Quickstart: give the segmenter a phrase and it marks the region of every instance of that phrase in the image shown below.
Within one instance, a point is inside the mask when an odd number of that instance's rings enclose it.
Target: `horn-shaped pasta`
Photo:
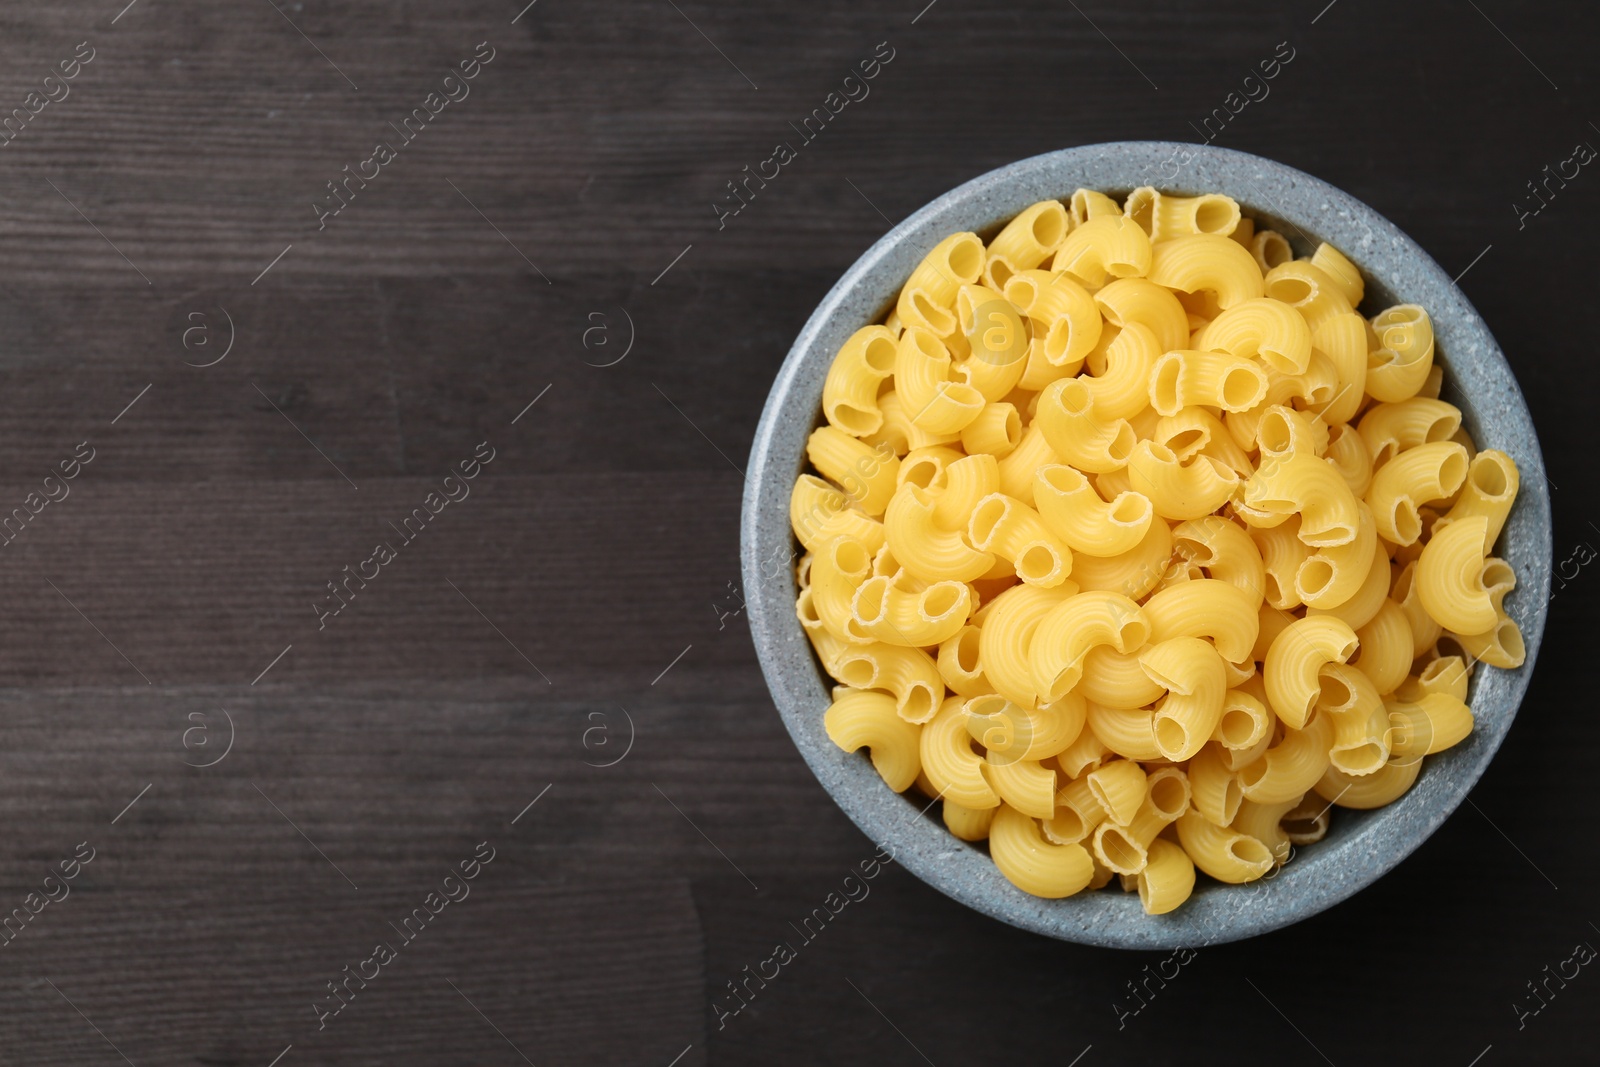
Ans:
[[[1147,708],[1119,709],[1088,702],[1088,728],[1110,752],[1130,760],[1148,761],[1162,759],[1154,734],[1154,710]]]
[[[1261,680],[1258,674],[1240,684],[1251,689],[1235,687],[1228,690],[1223,699],[1223,711],[1212,737],[1226,750],[1230,770],[1251,762],[1253,750],[1259,749],[1263,752],[1270,741],[1276,719],[1266,704],[1263,694],[1258,696]]]
[[[1076,227],[1091,219],[1106,215],[1119,216],[1123,214],[1121,205],[1110,197],[1100,192],[1079,187],[1072,195],[1069,201],[1069,215],[1072,225]]]
[[[1152,250],[1149,236],[1134,221],[1123,216],[1106,216],[1093,218],[1077,226],[1068,234],[1052,260],[1051,270],[1064,272],[1090,289],[1099,289],[1110,278],[1144,277],[1150,273],[1152,261]]]
[[[973,751],[966,725],[967,715],[960,697],[952,697],[944,701],[935,716],[922,729],[919,739],[919,751],[922,769],[941,797],[967,808],[982,810],[995,808],[1001,802],[984,771],[985,760]]]
[[[875,447],[885,447],[901,456],[911,450],[940,445],[946,445],[959,441],[959,432],[935,433],[913,423],[905,403],[896,391],[892,389],[878,396],[878,405],[884,421],[878,430],[863,439]]]
[[[1329,751],[1333,738],[1333,728],[1329,716],[1315,715],[1303,729],[1288,727],[1279,743],[1267,749],[1260,759],[1238,771],[1245,799],[1263,803],[1272,803],[1290,800],[1297,801],[1319,781],[1329,766]]]
[[[940,528],[934,518],[935,501],[930,493],[908,484],[898,490],[888,506],[884,522],[886,535],[902,565],[915,576],[926,581],[969,581],[982,576],[994,565],[995,557],[966,544],[960,532]]]
[[[957,694],[969,698],[992,691],[992,685],[985,676],[982,665],[981,650],[981,630],[977,625],[964,625],[954,634],[941,643],[936,659],[937,668],[947,687]]]
[[[1461,426],[1461,412],[1455,406],[1439,400],[1422,397],[1414,397],[1400,402],[1376,404],[1363,414],[1356,427],[1370,454],[1375,469],[1384,465],[1398,453],[1424,444],[1451,440]]]
[[[1133,651],[1148,640],[1149,624],[1143,610],[1126,596],[1104,591],[1084,591],[1053,608],[1039,624],[1034,634],[1029,656],[1032,676],[1040,698],[1047,703],[1060,699],[1076,685],[1081,676],[1084,656],[1091,647],[1109,645],[1124,653]]]
[[[1284,864],[1289,856],[1291,843],[1281,824],[1285,815],[1300,804],[1301,796],[1291,800],[1266,803],[1249,800],[1243,801],[1231,825],[1232,829],[1255,838],[1267,846],[1277,864]]]
[[[1150,847],[1160,832],[1183,814],[1188,805],[1187,782],[1176,768],[1163,768],[1174,772],[1177,777],[1167,779],[1172,792],[1180,794],[1182,804],[1177,814],[1169,814],[1156,799],[1153,782],[1151,792],[1130,821],[1121,823],[1108,819],[1097,826],[1093,836],[1094,853],[1099,860],[1116,873],[1126,875],[1136,875],[1146,867]]]
[[[945,797],[941,804],[941,815],[946,828],[957,838],[964,841],[974,842],[988,839],[997,808],[975,809],[965,807]]]
[[[1051,365],[1062,366],[1082,361],[1099,341],[1104,325],[1094,299],[1081,285],[1067,276],[1040,270],[1026,270],[1012,277],[1005,286],[1005,297],[1035,324],[1035,337],[1044,337],[1044,356]]]
[[[882,693],[854,690],[847,690],[837,696],[824,715],[825,730],[829,738],[844,751],[853,752],[863,747],[869,748],[873,766],[894,792],[902,792],[913,784],[921,770],[920,747],[921,727],[904,721],[897,713],[894,699]]]
[[[833,672],[838,679],[851,687],[863,689],[884,689],[895,695],[898,714],[910,723],[926,723],[935,715],[943,692],[943,684],[932,657],[919,648],[873,642],[869,644],[850,644],[834,656]]]
[[[1209,742],[1189,761],[1187,773],[1191,789],[1191,806],[1208,821],[1220,826],[1226,826],[1232,823],[1244,797],[1236,774],[1226,766],[1219,743]]]
[[[1345,423],[1357,413],[1364,400],[1368,370],[1366,321],[1353,311],[1329,316],[1312,330],[1313,349],[1326,356],[1337,375],[1337,390],[1327,400],[1313,401],[1313,406],[1331,424]]]
[[[1151,678],[1169,691],[1154,709],[1153,728],[1158,747],[1164,758],[1177,762],[1189,759],[1209,740],[1220,722],[1227,685],[1222,658],[1211,644],[1196,637],[1176,637],[1150,646],[1140,656],[1141,665]]]
[[[1093,294],[1093,300],[1108,323],[1120,328],[1136,323],[1147,327],[1157,339],[1157,347],[1162,351],[1188,347],[1190,334],[1186,312],[1176,296],[1169,290],[1143,278],[1124,278],[1110,283]]]
[[[1033,760],[997,760],[991,752],[981,767],[992,787],[1004,804],[1034,818],[1047,819],[1053,816],[1056,787],[1056,772]]]
[[[1364,298],[1364,283],[1359,270],[1343,253],[1333,246],[1324,242],[1319,244],[1310,258],[1310,263],[1327,275],[1352,307],[1359,306]]]
[[[1056,765],[1069,777],[1082,777],[1099,766],[1114,754],[1094,732],[1091,728],[1085,728],[1077,740],[1055,758]]]
[[[1135,492],[1122,493],[1109,503],[1102,499],[1079,470],[1063,465],[1046,465],[1036,472],[1034,497],[1040,517],[1051,532],[1074,551],[1102,558],[1113,557],[1131,551],[1144,539],[1154,519],[1154,510],[1149,499]]]
[[[1346,601],[1331,609],[1308,608],[1307,615],[1335,615],[1351,625],[1352,629],[1358,629],[1373,618],[1389,595],[1393,574],[1390,561],[1380,541],[1372,558],[1366,577],[1357,591]]]
[[[1012,275],[1036,267],[1055,252],[1068,232],[1070,224],[1066,210],[1058,200],[1045,200],[1030,206],[1013,218],[989,244],[985,258],[984,277],[988,285],[996,289],[1004,289]]]
[[[841,640],[864,644],[874,640],[874,636],[855,619],[852,607],[857,591],[871,576],[872,559],[861,542],[847,536],[841,536],[816,550],[809,573],[810,583],[808,587],[812,609],[825,628]]]
[[[960,435],[963,448],[970,454],[988,454],[1000,456],[1010,452],[1020,442],[1023,430],[1021,418],[1015,406],[1007,402],[991,402],[985,406],[976,419],[963,428]]]
[[[880,517],[896,489],[899,464],[897,456],[876,449],[861,439],[850,436],[833,426],[823,426],[813,431],[807,442],[807,457],[820,473],[841,487],[852,504],[868,516]]]
[[[1172,550],[1171,530],[1165,522],[1152,521],[1145,535],[1133,549],[1113,557],[1075,556],[1073,580],[1084,590],[1105,590],[1136,600],[1144,597],[1159,584],[1171,560]]]
[[[1055,811],[1049,820],[1044,821],[1042,828],[1045,837],[1057,844],[1078,844],[1089,838],[1095,829],[1109,814],[1094,794],[1086,777],[1068,782],[1057,791]]]
[[[964,626],[974,607],[974,596],[966,583],[948,580],[932,583],[922,590],[913,592],[899,586],[893,577],[875,576],[866,579],[855,591],[850,610],[852,621],[851,631],[865,634],[884,643],[918,647],[940,644],[954,635]]]
[[[1275,268],[1295,258],[1292,246],[1283,235],[1275,231],[1264,229],[1254,234],[1250,244],[1253,257],[1264,276]]]
[[[1141,667],[1138,652],[1120,653],[1110,646],[1097,646],[1086,653],[1081,681],[1070,696],[1077,695],[1108,708],[1124,710],[1142,708],[1159,699],[1165,692],[1164,688],[1149,677]]]
[[[990,553],[1013,564],[1018,577],[1029,584],[1050,587],[1062,584],[1074,564],[1071,549],[1057,539],[1036,511],[1021,501],[1001,493],[994,493],[980,500],[969,518],[968,540],[978,550]]]
[[[1215,194],[1187,197],[1165,195],[1152,187],[1144,186],[1132,191],[1125,202],[1124,214],[1133,219],[1157,242],[1197,234],[1231,235],[1240,222],[1241,214],[1237,202],[1225,195]]]
[[[1262,461],[1283,458],[1290,454],[1303,452],[1321,457],[1329,445],[1330,433],[1327,423],[1318,416],[1307,414],[1285,405],[1267,405],[1256,424],[1255,446],[1259,449]]]
[[[977,417],[987,402],[986,398],[975,386],[952,379],[954,369],[949,350],[937,335],[919,327],[910,327],[898,340],[894,377],[895,391],[906,408],[911,423],[933,434],[956,434]]]
[[[1244,449],[1240,448],[1227,431],[1223,422],[1206,408],[1188,406],[1172,416],[1160,416],[1150,431],[1139,435],[1168,447],[1182,463],[1203,454],[1218,460],[1243,477],[1254,471],[1254,463]],[[1156,414],[1153,407],[1146,412]]]
[[[877,551],[884,544],[884,528],[882,524],[852,507],[845,495],[815,475],[805,474],[797,478],[790,500],[790,520],[797,539],[809,551],[815,551],[821,546],[841,536],[848,536],[860,542],[869,553]]]
[[[1235,242],[1214,234],[1201,234],[1162,241],[1152,246],[1150,268],[1146,275],[1153,283],[1193,294],[1205,289],[1217,293],[1217,303],[1224,310],[1263,295],[1263,276],[1250,253]]]
[[[1498,607],[1483,580],[1487,569],[1483,548],[1488,520],[1482,516],[1474,516],[1451,524],[1436,533],[1423,549],[1412,580],[1422,605],[1429,615],[1446,629],[1465,635],[1482,634],[1495,628],[1499,615]]]
[[[1317,706],[1319,714],[1328,714],[1333,727],[1333,737],[1329,752],[1330,764],[1344,773],[1359,776],[1374,773],[1387,762],[1391,754],[1388,737],[1389,721],[1382,699],[1368,676],[1350,665],[1331,664],[1323,670],[1321,694]]]
[[[1195,881],[1195,865],[1181,846],[1170,841],[1158,838],[1150,843],[1144,868],[1137,874],[1137,889],[1143,911],[1149,915],[1166,914],[1174,910],[1191,896]]]
[[[979,642],[979,657],[988,681],[995,691],[1023,709],[1038,706],[1038,691],[1033,681],[1029,653],[1037,626],[1051,611],[1077,592],[1076,588],[1070,581],[1051,590],[1024,584],[1002,592],[986,609]]]
[[[1201,566],[1209,577],[1226,582],[1243,591],[1251,597],[1253,610],[1258,608],[1264,595],[1264,566],[1261,554],[1248,534],[1236,524],[1218,516],[1204,516],[1180,524],[1172,530],[1174,549],[1181,556]]]
[[[1322,669],[1330,663],[1346,663],[1358,646],[1357,636],[1347,623],[1334,616],[1311,616],[1291,622],[1270,645],[1262,671],[1266,694],[1273,710],[1290,728],[1299,729],[1305,727],[1320,692]]]
[[[1413,638],[1405,611],[1398,603],[1387,599],[1371,621],[1356,631],[1360,649],[1350,663],[1370,678],[1379,693],[1392,693],[1406,678],[1410,670]]]
[[[1298,514],[1300,518],[1299,538],[1307,545],[1315,548],[1346,544],[1357,537],[1360,518],[1356,498],[1337,471],[1316,456],[1303,453],[1292,453],[1266,462],[1245,482],[1240,513],[1247,523],[1258,526],[1273,526],[1289,515]],[[1379,533],[1383,531],[1382,519],[1377,515]]]
[[[1256,358],[1285,375],[1299,375],[1306,371],[1311,357],[1312,337],[1304,317],[1292,308],[1278,300],[1258,298],[1244,301],[1223,312],[1194,337],[1194,347],[1220,351],[1244,358]]]
[[[956,307],[959,327],[971,350],[954,368],[954,372],[991,402],[1000,400],[1013,390],[1025,370],[1030,338],[1028,329],[1020,312],[1000,293],[980,285],[963,285],[958,292]]]
[[[1374,470],[1373,462],[1364,442],[1355,428],[1345,422],[1328,431],[1328,442],[1324,457],[1339,473],[1355,496],[1364,497],[1369,490]],[[1318,419],[1318,425],[1327,425]]]
[[[1169,351],[1157,360],[1152,370],[1149,388],[1150,405],[1163,415],[1174,415],[1188,406],[1217,407],[1227,411],[1246,411],[1258,405],[1266,396],[1269,380],[1260,365],[1251,360],[1222,352],[1195,350]]]
[[[896,307],[897,316],[908,330],[914,327],[928,330],[941,337],[956,333],[957,325],[953,309],[960,284],[975,284],[981,277],[985,253],[983,244],[974,233],[963,232],[951,235],[937,244],[913,270],[901,292]]]
[[[1434,333],[1428,313],[1418,305],[1407,304],[1390,308],[1378,314],[1370,323],[1381,345],[1368,356],[1367,391],[1380,402],[1398,402],[1417,395],[1427,380],[1433,365]]]
[[[1520,486],[1520,477],[1514,462],[1503,452],[1496,450],[1484,450],[1471,459],[1459,496],[1448,512],[1435,523],[1432,533],[1435,537],[1443,526],[1476,516],[1486,519],[1484,554],[1489,553],[1503,528]]]
[[[1162,353],[1155,334],[1143,324],[1135,322],[1120,329],[1104,331],[1099,342],[1086,359],[1086,365],[1095,375],[1078,379],[1088,387],[1095,400],[1095,413],[1100,419],[1109,420],[1133,417],[1149,405],[1151,373]]]
[[[1217,579],[1200,579],[1180,583],[1161,590],[1150,597],[1143,606],[1151,627],[1150,642],[1161,643],[1176,638],[1210,637],[1222,658],[1237,663],[1251,660],[1253,647],[1259,634],[1259,598],[1227,582]]]
[[[943,488],[933,496],[933,520],[940,529],[964,533],[972,512],[983,498],[998,491],[1000,487],[1000,469],[995,456],[981,453],[956,460],[945,467]]]
[[[1141,440],[1136,446],[1130,458],[1127,470],[1132,490],[1148,498],[1157,514],[1167,519],[1180,521],[1200,518],[1217,510],[1231,497],[1239,485],[1238,475],[1219,460],[1203,454],[1186,463],[1181,463],[1167,446]]]
[[[1057,845],[1045,839],[1034,819],[1008,806],[1002,806],[996,814],[990,829],[989,842],[990,854],[997,868],[1018,888],[1035,896],[1052,899],[1070,896],[1088,887],[1095,874],[1090,854],[1079,844]]]
[[[1016,448],[1001,458],[999,463],[1000,491],[1032,505],[1034,473],[1040,465],[1061,462],[1050,446],[1036,422],[1026,428]]]
[[[1092,795],[1111,821],[1124,824],[1130,823],[1144,803],[1148,792],[1147,774],[1137,761],[1122,759],[1106,763],[1086,776],[1088,787]]]
[[[1176,820],[1179,842],[1196,867],[1220,881],[1231,884],[1242,884],[1259,879],[1276,866],[1275,858],[1269,848],[1257,839],[1211,822],[1193,810]]]
[[[1336,282],[1308,260],[1291,260],[1272,267],[1264,277],[1264,295],[1282,302],[1299,311],[1314,336],[1318,327],[1327,320],[1337,315],[1350,313],[1353,308]]]
[[[1453,747],[1470,735],[1474,725],[1473,712],[1463,701],[1450,694],[1438,692],[1425,695],[1420,701],[1412,703],[1392,699],[1385,703],[1386,725],[1393,730],[1391,748],[1394,756],[1402,758],[1419,758]]]
[[[1055,454],[1079,470],[1094,473],[1108,472],[1125,466],[1136,442],[1135,432],[1127,420],[1102,418],[1096,410],[1095,393],[1086,380],[1079,378],[1065,378],[1052,383],[1040,393],[1034,422]]]
[[[1463,702],[1467,701],[1470,673],[1463,657],[1451,655],[1431,660],[1417,675],[1410,676],[1393,694],[1393,698],[1406,703],[1418,703],[1426,696],[1435,693],[1443,693]]]
[[[859,437],[874,433],[883,423],[877,400],[880,385],[894,370],[897,353],[896,335],[882,325],[869,325],[858,330],[842,346],[826,377],[823,392],[823,412],[828,421],[847,433]]]
[[[1364,501],[1357,501],[1359,520],[1355,538],[1344,544],[1321,548],[1306,558],[1294,573],[1295,598],[1309,607],[1332,609],[1349,601],[1366,581],[1371,571],[1374,557],[1379,554],[1376,526],[1372,511]]]
[[[1421,770],[1421,761],[1412,759],[1396,759],[1372,774],[1359,777],[1347,775],[1330,766],[1314,787],[1316,793],[1332,805],[1353,809],[1370,809],[1384,806],[1403,795],[1414,783]]]
[[[966,457],[960,450],[944,445],[937,445],[910,450],[901,458],[897,485],[903,485],[908,482],[926,490],[942,492],[946,485],[946,470],[952,464]]]

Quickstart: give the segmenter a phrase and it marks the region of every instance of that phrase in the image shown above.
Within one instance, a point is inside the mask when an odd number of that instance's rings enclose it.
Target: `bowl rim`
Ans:
[[[741,510],[741,564],[748,621],[760,664],[783,722],[819,782],[856,826],[920,879],[971,909],[1035,933],[1084,944],[1145,950],[1216,944],[1262,934],[1314,916],[1371,884],[1419,847],[1467,797],[1501,744],[1527,689],[1547,618],[1552,554],[1548,483],[1531,415],[1506,359],[1485,324],[1455,282],[1421,247],[1380,213],[1341,190],[1285,164],[1236,150],[1176,142],[1136,141],[1086,145],[1045,153],[987,172],[949,191],[893,226],[847,269],[809,317],[776,375],[752,443]],[[984,851],[952,837],[942,824],[918,815],[921,797],[890,792],[863,753],[844,753],[828,740],[821,726],[829,685],[795,616],[788,500],[794,478],[803,467],[805,435],[819,422],[822,379],[842,339],[877,317],[925,251],[953,231],[988,231],[1032,203],[1050,197],[1065,201],[1078,186],[1122,192],[1142,184],[1180,195],[1219,191],[1235,197],[1248,217],[1288,223],[1307,241],[1328,240],[1360,267],[1369,287],[1426,307],[1434,321],[1440,363],[1473,405],[1459,404],[1477,443],[1510,452],[1521,471],[1521,488],[1499,550],[1517,568],[1518,584],[1506,607],[1522,629],[1527,652],[1523,667],[1507,671],[1480,665],[1473,680],[1477,727],[1466,743],[1429,758],[1410,792],[1374,812],[1342,811],[1334,826],[1349,828],[1308,849],[1309,860],[1285,867],[1268,895],[1262,881],[1243,886],[1202,885],[1184,906],[1165,916],[1144,916],[1135,894],[1085,893],[1060,900],[1034,898],[1009,885]]]

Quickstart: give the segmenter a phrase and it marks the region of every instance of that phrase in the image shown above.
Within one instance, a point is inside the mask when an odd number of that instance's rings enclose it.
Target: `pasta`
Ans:
[[[822,717],[826,734],[853,759],[868,759],[889,788],[932,796],[952,837],[983,850],[1021,892],[1057,899],[1119,881],[1151,916],[1172,912],[1197,890],[1197,872],[1235,886],[1269,877],[1290,851],[1326,836],[1335,810],[1381,807],[1411,788],[1429,757],[1471,737],[1471,665],[1515,669],[1526,652],[1508,604],[1517,576],[1495,549],[1521,488],[1517,465],[1504,451],[1476,449],[1445,389],[1428,312],[1413,304],[1367,309],[1363,274],[1340,250],[1324,242],[1301,253],[1282,234],[1256,226],[1227,195],[1178,196],[1143,186],[1119,201],[1091,189],[1028,206],[985,243],[972,232],[946,236],[913,269],[887,318],[846,338],[822,385],[821,416],[790,498],[797,618],[823,669],[839,683]]]

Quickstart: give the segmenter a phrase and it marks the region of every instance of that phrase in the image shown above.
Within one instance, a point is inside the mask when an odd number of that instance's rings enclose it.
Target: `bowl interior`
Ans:
[[[946,194],[902,222],[870,248],[830,291],[799,335],[774,384],[753,445],[744,498],[742,552],[748,616],[757,651],[782,718],[812,770],[849,817],[917,876],[966,905],[1020,927],[1063,939],[1114,947],[1157,949],[1225,942],[1266,932],[1322,911],[1374,881],[1422,843],[1470,792],[1505,736],[1522,697],[1537,654],[1549,600],[1551,529],[1547,482],[1531,418],[1507,363],[1485,325],[1447,273],[1394,225],[1354,198],[1293,168],[1241,152],[1164,142],[1126,142],[1061,150],[990,172]],[[1414,787],[1395,803],[1372,811],[1335,810],[1327,838],[1301,850],[1271,879],[1236,888],[1199,877],[1192,899],[1168,916],[1146,916],[1136,896],[1110,888],[1052,902],[1018,891],[995,869],[985,850],[952,837],[918,794],[896,795],[880,780],[865,753],[843,753],[825,736],[822,721],[832,683],[819,666],[794,614],[796,546],[788,522],[789,489],[805,465],[804,439],[819,422],[823,379],[838,348],[858,327],[881,320],[915,263],[945,235],[967,229],[987,238],[1019,211],[1044,198],[1066,199],[1081,186],[1120,196],[1140,184],[1183,196],[1218,191],[1236,198],[1246,216],[1287,236],[1300,256],[1327,240],[1361,268],[1366,286],[1363,315],[1400,303],[1421,303],[1434,319],[1437,359],[1445,368],[1444,398],[1463,410],[1463,424],[1478,447],[1505,450],[1520,468],[1521,489],[1496,551],[1516,568],[1518,587],[1504,602],[1525,635],[1527,662],[1515,671],[1477,665],[1470,690],[1476,729],[1464,743],[1427,759]]]

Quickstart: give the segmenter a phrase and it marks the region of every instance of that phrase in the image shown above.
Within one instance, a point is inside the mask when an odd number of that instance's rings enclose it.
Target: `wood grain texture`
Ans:
[[[1325,177],[1395,220],[1454,274],[1505,347],[1542,432],[1557,523],[1556,562],[1600,538],[1590,411],[1600,376],[1588,354],[1600,179],[1586,170],[1522,220],[1512,205],[1580,140],[1593,143],[1592,14],[1557,5],[1333,3],[898,5],[539,0],[449,3],[94,2],[19,6],[0,14],[0,116],[87,40],[96,57],[0,154],[0,517],[86,440],[95,460],[0,553],[0,913],[20,906],[82,841],[97,857],[0,952],[0,1059],[31,1063],[244,1064],[688,1064],[1237,1062],[1240,1031],[1283,1062],[1581,1062],[1600,980],[1582,975],[1520,1021],[1512,1006],[1600,922],[1600,865],[1588,844],[1586,755],[1600,740],[1580,655],[1595,639],[1596,567],[1570,568],[1519,724],[1472,800],[1412,858],[1358,898],[1290,930],[1202,952],[1134,1013],[1131,992],[1164,958],[1046,942],[979,917],[891,867],[724,1026],[715,1005],[872,849],[809,775],[773,711],[741,617],[722,618],[738,580],[738,507],[750,441],[773,374],[820,296],[888,227],[940,193],[998,165],[1063,146],[1119,139],[1183,139],[1284,40],[1296,57],[1216,140]],[[483,840],[496,861],[323,1030],[312,1003]],[[799,157],[721,229],[713,205],[882,41],[896,57]],[[496,459],[323,629],[312,605],[484,441]],[[321,230],[312,204],[486,40],[494,61]]]

